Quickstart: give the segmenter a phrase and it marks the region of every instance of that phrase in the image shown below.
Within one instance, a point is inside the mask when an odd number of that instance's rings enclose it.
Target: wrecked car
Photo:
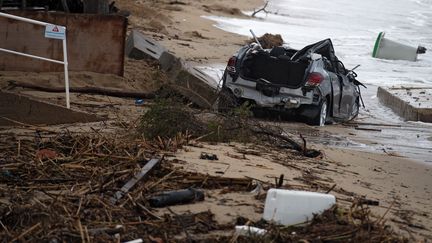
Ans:
[[[336,57],[331,39],[326,39],[298,50],[282,46],[274,47],[270,49],[263,49],[259,42],[244,46],[233,56],[229,60],[223,76],[223,81],[218,103],[219,111],[225,111],[247,102],[252,105],[254,110],[265,109],[280,111],[288,111],[296,116],[304,118],[306,122],[312,125],[322,126],[326,123],[337,121],[349,121],[358,116],[361,98],[359,85],[363,85],[356,78],[357,74],[352,70],[347,70],[342,62]]]

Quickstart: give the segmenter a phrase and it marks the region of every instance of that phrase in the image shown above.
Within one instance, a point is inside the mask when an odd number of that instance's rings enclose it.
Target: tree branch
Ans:
[[[268,5],[269,1],[266,1],[265,5],[261,8],[257,10],[254,11],[251,16],[254,17],[255,17],[256,14],[262,11],[266,13],[270,13],[266,10],[266,8]]]

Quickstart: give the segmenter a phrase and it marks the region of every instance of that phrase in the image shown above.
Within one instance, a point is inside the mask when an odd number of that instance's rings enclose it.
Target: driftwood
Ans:
[[[303,144],[301,144],[297,142],[290,137],[286,135],[284,135],[278,132],[258,124],[256,127],[251,127],[250,129],[256,134],[260,134],[269,136],[282,141],[286,143],[286,146],[292,149],[302,153],[305,156],[310,158],[314,158],[319,156],[322,154],[320,151],[313,149],[307,149],[306,145],[306,141],[302,135],[300,135],[301,140],[302,138]]]
[[[85,86],[87,87],[70,87],[69,91],[73,93],[92,94],[106,95],[109,96],[125,98],[139,98],[150,99],[155,98],[155,94],[151,93],[140,92],[134,91],[128,91],[112,89],[97,87]],[[31,89],[40,91],[58,93],[65,92],[65,89],[62,87],[50,87],[21,82],[10,80],[9,83],[9,87],[12,88],[19,87]]]
[[[262,126],[259,126],[257,130],[257,128],[251,128],[251,129],[254,133],[259,134],[265,135],[279,139],[285,142],[293,149],[297,151],[302,151],[303,149],[303,147],[298,143],[292,139],[287,136],[285,136],[281,134],[275,132]]]
[[[355,130],[358,130],[371,131],[381,132],[382,130],[381,129],[369,128],[355,127]]]
[[[254,17],[255,17],[256,14],[262,11],[266,13],[270,13],[266,10],[266,8],[268,5],[269,1],[266,1],[264,6],[261,8],[254,11],[251,16]]]

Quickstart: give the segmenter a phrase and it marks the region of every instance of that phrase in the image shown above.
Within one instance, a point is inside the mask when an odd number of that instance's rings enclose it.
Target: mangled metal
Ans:
[[[341,61],[336,56],[331,39],[326,39],[307,46],[302,49],[298,50],[283,46],[275,47],[271,49],[264,49],[258,44],[252,44],[242,47],[228,62],[223,78],[222,94],[219,100],[219,109],[223,110],[231,108],[246,102],[253,104],[256,109],[263,108],[267,109],[291,112],[295,115],[305,117],[308,123],[315,125],[323,125],[327,122],[334,121],[346,121],[357,117],[361,101],[359,85],[362,85],[356,78],[356,73],[352,70],[347,70]]]

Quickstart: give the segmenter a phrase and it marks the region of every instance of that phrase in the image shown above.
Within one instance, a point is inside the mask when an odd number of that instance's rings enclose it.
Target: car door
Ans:
[[[332,85],[333,102],[332,106],[333,110],[333,117],[341,119],[348,119],[353,111],[354,104],[357,98],[356,93],[355,85],[344,75],[338,74],[332,72],[328,72],[331,79]]]
[[[356,101],[356,92],[355,85],[353,85],[346,75],[338,75],[342,78],[341,97],[339,105],[339,114],[340,118],[347,119],[350,117],[353,111],[354,104]]]
[[[333,114],[331,115],[334,117],[340,117],[339,104],[341,103],[342,93],[341,87],[342,87],[340,80],[336,74],[333,72],[329,71],[327,72],[329,76],[331,81],[332,95],[332,104],[330,104],[332,107]]]

